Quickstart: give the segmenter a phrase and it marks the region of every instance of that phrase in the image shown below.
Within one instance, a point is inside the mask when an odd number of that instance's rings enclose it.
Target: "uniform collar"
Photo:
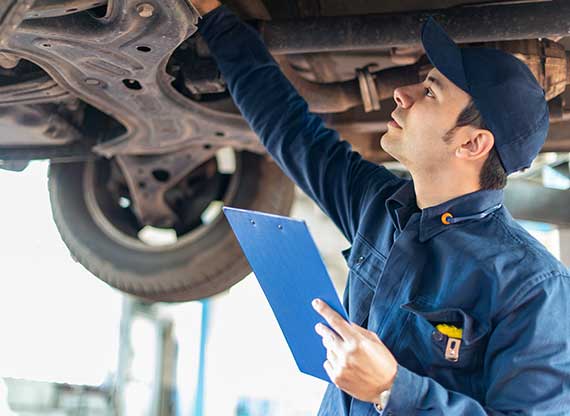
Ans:
[[[441,232],[457,226],[459,224],[445,224],[442,220],[442,216],[447,213],[451,214],[455,218],[466,217],[490,210],[503,202],[504,194],[504,190],[479,190],[450,200],[438,205],[421,210],[419,230],[419,238],[420,242],[425,242]],[[418,211],[413,181],[410,180],[398,189],[386,202],[386,208],[395,226],[402,231],[412,213]]]
[[[413,181],[407,180],[400,188],[387,199],[385,205],[393,223],[398,230],[402,231],[412,213],[419,211],[416,203],[416,199]]]

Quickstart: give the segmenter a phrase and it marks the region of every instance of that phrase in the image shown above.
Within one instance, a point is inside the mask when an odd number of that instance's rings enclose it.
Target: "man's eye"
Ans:
[[[432,91],[428,88],[424,88],[424,92],[425,94],[423,95],[429,96],[433,98],[435,98]],[[427,94],[432,94],[430,95]]]

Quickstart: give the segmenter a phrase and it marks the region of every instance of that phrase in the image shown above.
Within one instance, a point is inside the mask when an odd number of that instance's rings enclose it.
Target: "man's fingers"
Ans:
[[[346,341],[351,340],[353,336],[353,329],[350,324],[341,316],[329,306],[324,302],[316,298],[312,303],[314,308],[327,322],[331,327],[335,331]]]
[[[335,376],[333,367],[331,363],[328,360],[324,362],[323,366],[326,372],[330,379],[334,384],[334,380],[337,378]]]
[[[323,324],[320,323],[315,326],[315,331],[322,337],[322,341],[325,348],[330,349],[336,350],[340,349],[343,341],[335,332]]]
[[[326,354],[327,359],[333,366],[337,365],[338,361],[338,358],[334,351],[331,349],[327,349],[327,356]]]
[[[377,334],[359,326],[352,323],[352,327],[355,332],[369,339],[373,340],[378,339]]]

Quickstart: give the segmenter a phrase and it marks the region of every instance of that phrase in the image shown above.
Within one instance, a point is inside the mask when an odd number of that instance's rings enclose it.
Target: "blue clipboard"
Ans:
[[[224,207],[223,210],[262,289],[272,309],[300,371],[326,381],[331,382],[323,367],[326,357],[326,350],[322,344],[321,337],[315,332],[314,327],[318,322],[326,323],[322,317],[312,308],[311,303],[314,298],[321,298],[348,321],[348,316],[338,297],[324,263],[305,222],[287,217],[248,210]]]

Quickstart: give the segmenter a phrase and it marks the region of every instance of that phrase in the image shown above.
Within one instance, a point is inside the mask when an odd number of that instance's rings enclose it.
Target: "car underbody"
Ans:
[[[220,209],[223,204],[287,215],[293,199],[293,185],[272,161],[235,106],[204,41],[196,34],[198,16],[185,0],[137,1],[123,0],[1,0],[0,13],[0,168],[22,171],[31,160],[50,159],[49,187],[54,219],[72,255],[99,278],[121,290],[152,301],[182,301],[202,298],[226,290],[250,271]],[[510,52],[527,64],[547,94],[552,124],[543,152],[552,153],[538,162],[566,174],[570,141],[566,86],[570,79],[567,51],[570,47],[570,3],[561,1],[512,1],[408,0],[373,2],[362,0],[233,0],[225,3],[257,29],[284,72],[312,109],[367,159],[380,163],[391,159],[380,149],[379,140],[394,108],[393,92],[396,87],[421,81],[431,67],[419,43],[420,25],[430,15],[435,15],[451,36],[462,45],[495,47]],[[529,193],[544,191],[533,186],[519,189],[516,194],[529,205]],[[544,197],[564,205],[568,195]],[[157,242],[159,235],[167,235],[166,242]],[[527,216],[533,217],[541,207],[536,207]],[[555,220],[564,224],[566,214]]]

